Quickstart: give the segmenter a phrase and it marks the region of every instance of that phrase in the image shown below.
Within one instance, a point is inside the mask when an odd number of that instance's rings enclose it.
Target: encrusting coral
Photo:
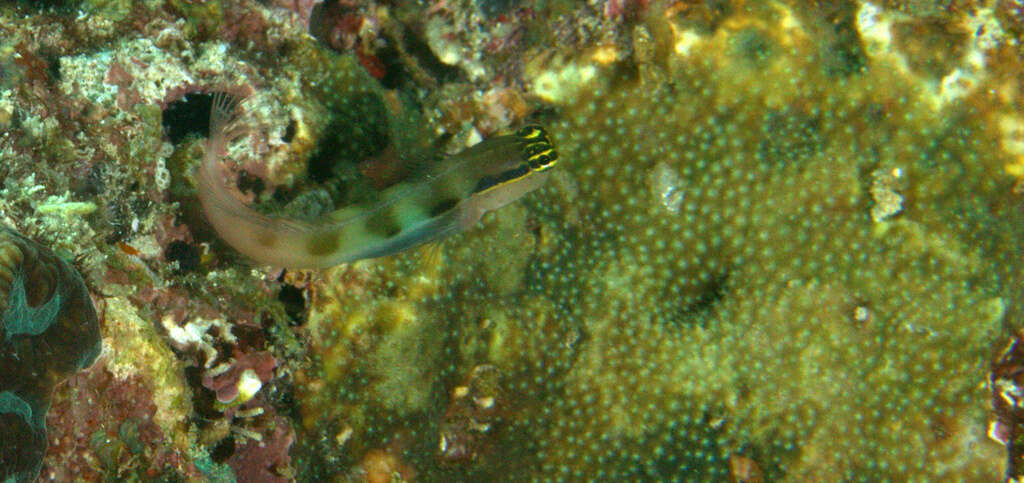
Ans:
[[[45,418],[54,386],[72,373],[93,363],[101,351],[100,331],[95,309],[87,289],[77,270],[50,250],[26,238],[7,227],[0,227],[0,353],[0,481],[32,482],[38,473],[47,444]]]
[[[544,94],[562,121],[551,131],[566,163],[546,190],[525,201],[526,208],[485,220],[485,229],[445,244],[441,255],[400,257],[374,267],[336,268],[317,289],[309,322],[324,370],[300,374],[305,427],[324,448],[323,468],[344,461],[366,472],[371,448],[384,448],[427,479],[472,478],[619,480],[741,479],[743,473],[778,479],[995,478],[1001,465],[1001,447],[985,438],[987,420],[986,361],[1005,326],[1021,320],[1019,282],[1024,217],[1008,170],[1015,157],[998,149],[1001,133],[991,127],[1003,111],[980,90],[935,91],[919,72],[887,68],[901,52],[866,53],[859,37],[844,34],[834,45],[815,42],[817,26],[781,3],[748,4],[697,30],[685,9],[655,14],[645,23],[661,46],[634,74],[617,63],[606,68],[593,61],[579,88]],[[459,386],[473,368],[485,364],[501,372],[502,418],[481,420],[481,446],[457,448],[472,458],[452,459],[447,393],[428,393],[425,385]]]

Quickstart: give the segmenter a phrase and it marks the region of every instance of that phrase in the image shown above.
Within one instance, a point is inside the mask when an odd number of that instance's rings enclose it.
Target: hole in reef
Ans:
[[[178,272],[189,272],[194,271],[199,268],[200,262],[200,256],[199,249],[193,244],[178,240],[170,242],[165,251],[165,259],[169,262],[178,262]]]
[[[334,167],[337,160],[336,154],[343,146],[341,139],[335,135],[325,135],[319,142],[314,152],[307,162],[307,175],[310,180],[317,183],[321,183],[333,177]],[[324,131],[327,133],[333,133],[340,127],[333,123]]]
[[[282,141],[286,143],[291,143],[295,136],[298,128],[297,122],[293,118],[286,127],[285,132],[282,137]]]
[[[216,463],[223,463],[229,459],[234,454],[236,447],[235,438],[229,435],[220,441],[212,450],[209,457]]]
[[[306,301],[302,290],[290,284],[283,284],[278,294],[277,298],[284,306],[285,311],[289,318],[289,325],[296,326],[302,326],[306,321]]]
[[[212,94],[194,92],[186,94],[180,99],[170,103],[162,112],[162,127],[173,145],[177,145],[191,135],[208,136],[209,132],[209,120],[212,103]]]

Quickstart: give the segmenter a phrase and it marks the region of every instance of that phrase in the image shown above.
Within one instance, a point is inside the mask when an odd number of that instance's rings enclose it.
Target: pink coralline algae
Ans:
[[[235,359],[233,364],[226,363],[218,367],[223,367],[220,371],[215,369],[209,370],[202,377],[203,386],[215,392],[217,401],[224,405],[243,403],[249,400],[262,385],[273,379],[276,360],[268,351],[246,354],[241,354]]]
[[[289,464],[290,460],[288,452],[295,438],[294,432],[286,419],[277,415],[273,420],[270,431],[259,440],[248,440],[243,444],[237,447],[227,463],[234,471],[238,481],[247,481],[272,483],[292,481]]]
[[[73,376],[56,390],[53,404],[47,418],[48,434],[51,444],[39,478],[50,481],[97,481],[108,475],[118,475],[130,480],[130,475],[154,478],[159,475],[172,475],[196,478],[201,476],[200,471],[191,464],[188,456],[171,444],[175,435],[166,433],[154,420],[157,409],[154,403],[153,389],[146,380],[138,376],[118,379],[100,363]]]

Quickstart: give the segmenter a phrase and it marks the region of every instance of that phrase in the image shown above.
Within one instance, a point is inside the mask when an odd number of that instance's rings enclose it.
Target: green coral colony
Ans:
[[[50,403],[53,387],[73,372],[91,365],[99,355],[101,348],[100,330],[95,309],[82,278],[71,265],[46,248],[5,227],[0,227],[0,346],[0,480],[11,483],[30,482],[36,478],[47,444],[45,416]]]
[[[441,2],[426,16],[422,49],[471,78],[444,75],[397,41],[394,53],[415,82],[483,83],[488,71],[514,72],[496,92],[525,91],[521,100],[481,108],[472,115],[500,112],[488,135],[447,156],[423,155],[424,140],[446,130],[462,142],[465,109],[425,95],[413,102],[369,74],[382,70],[360,42],[376,30],[399,33],[411,7],[352,9],[375,19],[333,40],[358,44],[355,54],[325,51],[281,21],[246,45],[274,53],[237,59],[246,22],[234,22],[235,44],[175,50],[239,17],[232,2],[167,2],[188,22],[159,24],[160,39],[111,42],[121,70],[104,67],[106,85],[118,95],[91,99],[118,114],[111,126],[136,126],[137,139],[108,149],[119,179],[138,179],[152,206],[131,235],[83,251],[106,256],[112,296],[104,331],[118,336],[120,348],[149,348],[135,359],[116,347],[107,368],[121,380],[151,387],[161,435],[144,443],[176,447],[162,473],[227,480],[250,468],[267,480],[398,481],[778,481],[997,480],[1005,469],[1006,448],[988,437],[991,388],[984,387],[989,362],[1024,319],[1024,220],[1020,28],[1006,1],[945,10],[936,2],[810,1],[620,2],[538,2],[519,31],[493,20],[504,44],[451,26],[465,8],[489,12],[495,2]],[[166,100],[164,78],[193,87],[193,76],[212,85],[260,85],[246,103],[244,144],[264,156],[236,165],[282,188],[256,194],[256,203],[308,202],[294,191],[329,183],[297,180],[289,161],[319,162],[318,146],[331,146],[339,157],[432,161],[438,166],[365,197],[353,162],[327,168],[346,190],[339,195],[302,214],[330,213],[311,223],[263,215],[231,194],[218,166],[236,132],[225,131],[233,107],[216,98],[210,142],[187,140],[160,158],[154,104]],[[85,353],[48,353],[43,383],[12,387],[10,344],[48,335],[36,318],[64,324],[52,300],[91,309],[84,286],[71,268],[49,253],[47,266],[72,279],[45,302],[9,275],[0,377],[0,418],[15,419],[37,440],[54,379],[95,358],[95,316],[82,323]],[[145,251],[182,230],[204,247],[193,265],[209,273],[173,271]],[[255,272],[217,242],[214,232],[255,261],[320,271]],[[282,280],[301,294],[292,326],[277,298]],[[65,77],[107,58],[105,53],[61,61]],[[235,382],[224,375],[258,372],[236,366],[244,358],[261,361],[262,375]],[[202,407],[211,390],[243,395],[229,405]],[[265,141],[279,117],[292,121],[288,141]],[[515,45],[493,56],[475,55],[467,46]],[[106,220],[118,200],[97,200],[95,220]],[[30,116],[21,133],[58,129]],[[186,297],[191,311],[151,312]],[[5,230],[2,235],[22,252],[35,245]],[[174,65],[154,81],[140,65]],[[529,119],[546,125],[492,136]],[[571,41],[587,48],[580,53],[544,47]],[[148,175],[155,159],[172,182]],[[0,122],[14,112],[0,95]],[[111,7],[122,21],[134,11]],[[221,378],[215,389],[195,381]],[[131,461],[155,458],[140,449]],[[263,2],[252,10],[281,12]],[[22,464],[18,478],[38,470]],[[439,243],[397,253],[427,240]]]
[[[863,51],[850,53],[846,65],[833,59],[846,44],[823,48],[794,26],[793,11],[768,3],[732,18],[716,31],[691,38],[668,55],[653,56],[632,79],[602,68],[569,66],[585,84],[554,99],[561,119],[550,131],[560,141],[561,169],[541,194],[474,233],[446,245],[444,266],[431,268],[415,256],[384,263],[373,278],[410,281],[442,271],[435,285],[381,283],[377,289],[355,294],[327,288],[316,298],[310,319],[323,367],[299,391],[309,438],[298,444],[321,447],[325,466],[357,464],[368,447],[393,447],[427,481],[454,477],[600,481],[754,478],[822,481],[901,478],[994,479],[1003,458],[1000,446],[986,439],[985,364],[1006,323],[1020,319],[1021,208],[1003,168],[1013,160],[1000,152],[989,114],[964,101],[935,106],[933,91],[906,82],[901,73],[873,66]],[[434,387],[459,383],[474,366],[500,368],[505,407],[500,423],[476,429],[477,460],[461,467],[439,462],[455,438],[439,438],[432,422],[421,417],[441,410]],[[327,282],[340,284],[353,275],[338,273]]]

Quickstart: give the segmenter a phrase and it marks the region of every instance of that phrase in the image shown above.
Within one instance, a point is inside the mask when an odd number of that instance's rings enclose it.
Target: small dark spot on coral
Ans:
[[[204,93],[190,93],[171,103],[164,109],[162,117],[162,124],[164,131],[172,143],[177,145],[191,135],[207,136],[209,132],[209,120],[212,103],[212,95]]]
[[[278,300],[283,304],[285,311],[289,318],[289,324],[293,326],[302,326],[306,321],[306,301],[302,290],[290,284],[283,284],[277,296]]]
[[[47,71],[48,79],[53,83],[60,82],[61,76],[59,56],[55,55],[47,55],[43,57],[47,64]]]
[[[207,426],[212,421],[221,419],[224,416],[215,408],[215,393],[205,388],[202,384],[202,371],[200,367],[192,366],[187,366],[184,371],[186,380],[188,384],[192,389],[193,395],[192,401],[195,415],[194,420],[200,428]]]
[[[236,445],[234,437],[228,436],[219,442],[213,449],[210,454],[210,458],[217,463],[223,463],[226,461],[235,453]]]
[[[293,118],[287,126],[284,134],[282,137],[282,142],[289,143],[293,140],[297,130],[297,123]]]
[[[81,196],[96,196],[102,194],[106,188],[106,184],[104,178],[105,165],[101,164],[97,164],[92,166],[87,175],[83,178],[77,178],[72,181],[72,189],[75,194]]]
[[[232,357],[235,353],[236,348],[240,351],[242,350],[238,346],[237,341],[233,343],[222,339],[218,339],[213,342],[212,345],[214,349],[213,361],[212,365],[210,364],[210,360],[203,360],[203,366],[211,365],[211,367],[222,363],[232,364]],[[241,325],[237,326],[233,326],[230,330],[231,334],[235,336],[236,327],[240,327]],[[213,337],[220,337],[220,331],[218,335]]]
[[[256,320],[260,323],[260,327],[262,328],[264,337],[270,336],[270,331],[276,326],[277,322],[276,318],[271,315],[268,311],[263,311],[257,316]]]
[[[177,262],[179,272],[189,272],[194,271],[200,267],[200,254],[198,248],[194,245],[183,241],[175,240],[170,243],[165,251],[165,259],[169,262]]]
[[[287,376],[276,379],[274,386],[275,390],[269,393],[274,398],[275,404],[275,409],[283,416],[297,420],[301,419],[301,409],[296,400],[294,392],[294,385]]]
[[[697,295],[688,299],[686,305],[682,307],[677,316],[672,320],[677,326],[684,327],[703,326],[706,321],[706,316],[726,295],[727,290],[726,286],[728,279],[728,274],[723,274],[709,281]]]
[[[278,57],[283,58],[290,57],[296,50],[296,45],[293,41],[283,40],[279,45],[277,51]]]
[[[690,312],[699,312],[706,311],[717,302],[723,299],[725,292],[725,288],[727,281],[727,276],[723,275],[714,279],[709,283],[705,287],[694,303],[690,304],[685,311]]]
[[[25,114],[20,108],[15,108],[11,117],[9,131],[19,130],[23,128],[25,120]]]

